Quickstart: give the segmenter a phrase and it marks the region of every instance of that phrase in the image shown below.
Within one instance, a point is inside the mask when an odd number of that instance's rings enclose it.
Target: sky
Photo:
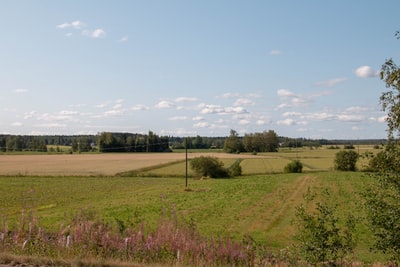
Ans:
[[[400,4],[399,0],[353,0],[322,1],[318,0],[291,1],[181,0],[117,0],[53,1],[1,0],[0,6],[0,133],[28,135],[75,135],[105,132],[155,133],[159,135],[182,136],[228,136],[232,128],[241,135],[272,130],[280,136],[334,139],[354,139],[385,138],[387,126],[379,100],[380,95],[388,89],[379,77],[379,70],[386,59],[400,60],[400,41],[393,36],[400,28],[398,12]]]

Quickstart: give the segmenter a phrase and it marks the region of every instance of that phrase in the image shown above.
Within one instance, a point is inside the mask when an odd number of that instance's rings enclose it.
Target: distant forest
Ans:
[[[65,147],[69,147],[69,153],[92,152],[168,152],[174,149],[184,149],[187,143],[188,149],[224,149],[225,140],[229,137],[202,137],[204,136],[188,137],[160,136],[149,130],[148,134],[103,132],[96,135],[45,135],[41,136],[27,135],[0,135],[0,152],[7,152],[28,151],[37,152],[65,152]],[[313,147],[318,147],[324,145],[343,145],[350,144],[355,145],[360,144],[377,144],[379,145],[387,143],[385,139],[342,140],[313,139],[301,138],[278,137],[280,147],[302,147],[306,146]]]

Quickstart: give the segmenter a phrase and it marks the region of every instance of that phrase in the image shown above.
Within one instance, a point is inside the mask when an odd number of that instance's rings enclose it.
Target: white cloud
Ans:
[[[167,120],[174,121],[178,121],[187,120],[187,117],[185,116],[173,116],[175,117],[171,117]]]
[[[249,99],[247,98],[240,98],[236,100],[233,105],[236,106],[253,106],[255,103]]]
[[[16,89],[15,88],[14,93],[19,93],[17,94],[22,93],[26,93],[30,90],[27,89],[19,88],[20,89]]]
[[[72,29],[80,31],[82,35],[87,36],[93,38],[102,38],[106,36],[106,33],[104,29],[98,28],[94,30],[91,30],[87,29],[87,25],[79,20],[75,20],[70,23],[66,22],[55,26],[59,29],[65,30],[66,29]],[[72,32],[69,32],[64,36],[68,37],[72,36]]]
[[[124,110],[120,109],[115,109],[111,110],[104,112],[104,116],[106,117],[115,116],[120,116],[124,114]]]
[[[281,89],[277,90],[277,95],[281,98],[280,100],[284,103],[278,104],[277,109],[287,108],[298,107],[302,107],[306,106],[310,104],[314,101],[315,98],[333,93],[330,91],[323,91],[310,94],[302,95],[304,94],[296,94],[286,89]]]
[[[161,101],[154,106],[159,109],[171,108],[175,107],[175,104],[169,101],[163,100]]]
[[[15,122],[11,124],[13,127],[20,127],[24,125],[20,122]]]
[[[286,89],[278,89],[277,93],[279,97],[297,97],[297,95],[290,91]]]
[[[356,69],[354,72],[356,76],[363,78],[378,77],[379,75],[379,71],[377,71],[373,70],[370,66],[364,65],[366,66],[362,66]]]
[[[268,122],[262,119],[260,119],[256,121],[256,125],[263,126],[261,125],[266,125],[267,123]]]
[[[193,124],[194,129],[195,128],[205,128],[209,127],[209,123],[205,122],[199,122],[195,124]]]
[[[345,82],[348,79],[343,77],[342,78],[338,78],[322,81],[316,82],[316,84],[314,85],[321,87],[332,87],[339,83]]]
[[[383,115],[385,116],[378,117],[377,120],[378,122],[383,123],[387,121],[387,115]]]
[[[300,116],[303,114],[299,112],[286,112],[281,115],[285,117],[292,116]]]
[[[271,55],[280,55],[282,52],[279,50],[272,50],[268,53]]]
[[[46,123],[44,124],[39,124],[35,125],[35,127],[48,128],[66,128],[67,126],[66,124],[56,123]]]
[[[226,99],[231,98],[235,98],[241,96],[237,93],[225,93],[221,96],[217,96],[216,98],[221,98]]]
[[[78,29],[78,30],[85,27],[86,25],[82,22],[78,20],[76,20],[70,23],[63,23],[56,26],[57,28],[62,29],[71,28]]]
[[[144,110],[149,110],[149,107],[146,106],[141,104],[139,104],[134,106],[130,109],[135,111]]]
[[[201,121],[205,119],[201,116],[196,116],[191,119],[194,121]]]
[[[241,125],[247,125],[251,123],[249,120],[243,119],[241,120],[239,120],[238,124]]]
[[[106,32],[102,29],[98,29],[94,30],[86,30],[82,31],[82,35],[97,39],[98,38],[102,38],[106,36]]]
[[[179,97],[175,99],[175,102],[179,102],[177,103],[184,102],[193,102],[198,100],[197,98],[193,97]]]
[[[37,111],[33,110],[34,111],[27,112],[25,113],[23,118],[25,119],[29,119],[34,117],[37,113]]]
[[[295,120],[288,118],[286,119],[277,121],[277,124],[280,125],[284,125],[289,126],[297,124],[295,122]]]
[[[351,114],[339,114],[337,117],[338,120],[340,121],[353,122],[357,122],[365,120],[363,119],[365,118],[361,115]]]
[[[71,115],[77,115],[80,113],[76,111],[63,110],[58,113],[61,115],[68,115],[66,116]]]
[[[245,108],[241,107],[222,107],[218,105],[213,105],[201,103],[197,106],[201,109],[200,112],[202,114],[213,114],[224,115],[235,114],[248,113],[248,112]]]
[[[128,36],[127,35],[122,37],[118,40],[116,41],[122,43],[123,42],[127,42],[128,40]]]

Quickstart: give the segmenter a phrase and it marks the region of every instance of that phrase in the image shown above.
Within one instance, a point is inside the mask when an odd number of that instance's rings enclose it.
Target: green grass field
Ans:
[[[2,208],[2,218],[11,222],[20,217],[22,208],[33,211],[38,217],[44,227],[56,230],[62,224],[68,223],[75,214],[82,210],[93,212],[100,218],[108,222],[124,221],[127,225],[142,222],[154,227],[164,210],[175,210],[181,219],[193,223],[204,236],[228,236],[240,241],[246,234],[252,236],[256,241],[268,246],[272,250],[276,252],[290,245],[293,241],[293,235],[296,230],[292,223],[296,206],[303,202],[303,196],[308,189],[319,192],[324,188],[329,188],[334,194],[333,201],[339,205],[339,213],[344,216],[348,212],[359,216],[363,215],[358,194],[365,184],[372,180],[362,173],[324,172],[316,172],[307,174],[276,174],[247,176],[231,179],[189,179],[189,190],[185,190],[185,178],[114,177],[0,177],[0,201]],[[369,252],[371,241],[369,230],[360,222],[357,228],[358,244],[355,256],[357,260],[372,262],[384,260],[382,256]]]
[[[126,177],[112,176],[70,176],[66,175],[54,176],[5,175],[0,177],[0,223],[18,223],[22,210],[33,212],[45,228],[57,231],[61,225],[69,223],[76,214],[83,210],[93,213],[100,219],[112,224],[123,221],[125,225],[136,225],[143,222],[150,227],[155,227],[164,211],[176,212],[180,219],[193,225],[205,236],[219,236],[230,237],[240,241],[245,236],[250,236],[276,253],[292,244],[296,229],[293,223],[296,207],[305,202],[303,196],[309,189],[316,193],[328,188],[332,193],[332,203],[338,205],[338,213],[341,218],[350,213],[360,218],[356,228],[358,243],[354,257],[354,261],[381,262],[385,260],[384,255],[372,253],[369,249],[373,242],[371,233],[363,220],[360,193],[366,184],[373,182],[367,174],[360,172],[333,172],[334,158],[339,149],[316,148],[288,149],[275,153],[261,153],[250,158],[244,154],[241,163],[243,176],[230,179],[200,179],[189,169],[189,186],[185,189],[185,161],[181,159],[161,164],[155,160],[154,166],[132,169]],[[304,166],[302,174],[283,174],[284,165],[295,159],[300,160]],[[360,154],[367,152],[377,153],[381,150],[366,146],[362,146],[357,148]],[[220,160],[229,167],[237,158],[224,157],[222,152]],[[362,169],[367,162],[366,158],[360,158],[357,168]],[[89,168],[95,161],[85,161],[85,168]]]

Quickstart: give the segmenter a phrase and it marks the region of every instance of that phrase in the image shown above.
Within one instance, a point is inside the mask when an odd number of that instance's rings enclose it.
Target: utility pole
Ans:
[[[188,147],[187,136],[185,139],[185,147],[186,163],[186,176],[185,174],[186,180],[184,181],[186,181],[185,185],[186,189],[188,185]]]

